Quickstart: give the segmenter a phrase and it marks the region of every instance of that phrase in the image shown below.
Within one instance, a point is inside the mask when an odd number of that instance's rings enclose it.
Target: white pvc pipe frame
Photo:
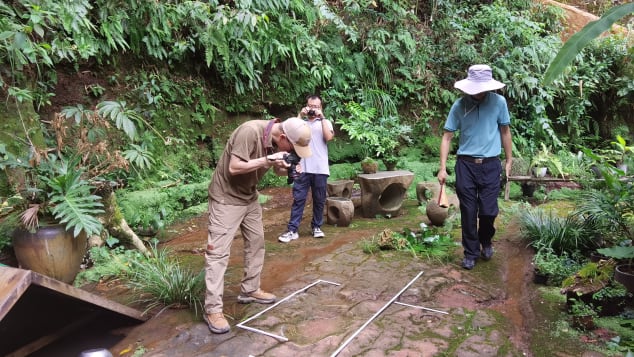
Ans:
[[[285,337],[281,336],[247,326],[244,325],[252,320],[256,318],[297,294],[301,292],[304,292],[311,287],[321,282],[325,283],[339,286],[341,284],[320,279],[294,292],[278,302],[264,310],[244,321],[236,325],[237,327],[241,328],[266,335],[275,338],[284,342],[289,340]]]
[[[423,273],[422,270],[417,276],[410,281],[407,285],[368,320],[352,335],[330,356],[335,357],[371,322],[387,308],[393,303],[405,306],[426,310],[443,314],[448,314],[447,312],[399,302],[394,301],[415,282]],[[270,336],[279,340],[286,342],[288,339],[282,336],[277,335],[251,327],[245,326],[246,323],[256,318],[297,294],[305,291],[311,287],[321,282],[339,286],[341,284],[323,280],[318,280],[298,290],[266,309],[246,320],[236,325],[237,327]]]

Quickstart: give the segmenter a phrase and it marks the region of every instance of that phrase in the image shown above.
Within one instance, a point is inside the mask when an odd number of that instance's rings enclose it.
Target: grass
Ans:
[[[174,254],[167,249],[158,249],[155,244],[151,249],[152,256],[132,261],[132,272],[128,278],[128,286],[140,295],[136,302],[144,304],[146,308],[145,312],[161,306],[180,308],[187,307],[192,308],[197,316],[199,308],[202,312],[204,291],[205,289],[204,270],[196,272],[182,266]]]

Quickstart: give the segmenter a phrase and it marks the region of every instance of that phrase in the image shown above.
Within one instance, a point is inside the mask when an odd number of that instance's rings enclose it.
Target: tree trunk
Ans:
[[[152,255],[143,242],[134,231],[130,228],[122,214],[117,203],[115,194],[111,187],[104,188],[103,186],[99,191],[99,195],[101,195],[105,212],[102,218],[105,229],[113,236],[121,240],[122,242],[131,244],[144,254],[148,256]]]

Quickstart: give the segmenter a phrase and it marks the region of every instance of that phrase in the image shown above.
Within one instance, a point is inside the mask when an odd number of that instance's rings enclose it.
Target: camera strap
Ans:
[[[273,147],[271,146],[267,146],[272,129],[272,128],[274,124],[279,122],[279,118],[275,118],[271,120],[270,120],[267,125],[264,132],[264,136],[262,137],[262,141],[264,152],[268,155],[273,154]]]

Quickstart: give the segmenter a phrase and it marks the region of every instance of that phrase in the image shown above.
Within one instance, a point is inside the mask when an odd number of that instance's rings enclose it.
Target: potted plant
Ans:
[[[366,156],[361,162],[362,172],[365,174],[373,174],[377,172],[378,170],[378,162],[372,158],[368,156]]]
[[[580,300],[575,300],[571,303],[569,311],[572,317],[572,324],[575,328],[587,331],[588,330],[592,330],[595,326],[594,319],[598,316],[598,312],[596,308],[591,304],[586,303]]]
[[[568,302],[575,300],[581,300],[588,302],[592,302],[592,295],[611,284],[616,263],[613,259],[600,261],[599,263],[589,262],[584,265],[574,274],[566,278],[562,283],[560,292],[565,295]]]
[[[592,303],[599,308],[599,316],[614,316],[620,314],[624,309],[627,301],[632,299],[632,293],[627,290],[624,285],[616,281],[612,281],[609,285],[592,294]]]
[[[611,142],[618,154],[616,162],[617,168],[623,172],[623,175],[627,175],[628,170],[634,163],[634,146],[628,146],[625,139],[619,135],[616,136],[616,141]]]
[[[385,166],[387,171],[394,171],[396,168],[398,164],[399,160],[397,156],[392,154],[384,154],[381,159]]]
[[[545,177],[548,171],[557,176],[565,177],[565,174],[563,170],[563,165],[559,158],[551,152],[550,148],[543,143],[540,144],[542,148],[535,153],[532,157],[529,167],[529,174],[531,174],[535,177]]]
[[[15,194],[9,201],[13,215],[19,216],[20,225],[14,230],[12,243],[20,266],[52,277],[65,282],[71,282],[78,271],[86,250],[87,237],[99,237],[106,225],[110,232],[117,232],[119,237],[127,239],[144,253],[148,252],[143,243],[118,213],[111,183],[100,179],[103,175],[128,167],[128,161],[116,150],[110,150],[106,134],[110,126],[106,119],[111,118],[130,139],[136,136],[135,124],[131,121],[135,114],[125,108],[125,104],[117,102],[104,102],[97,111],[85,110],[82,106],[66,108],[52,119],[49,143],[54,143],[56,148],[41,147],[47,144],[36,145],[28,139],[28,157],[23,157],[0,144],[0,168],[8,179],[9,187]]]
[[[543,247],[537,250],[532,260],[535,276],[535,283],[540,283],[545,285],[560,286],[563,280],[574,273],[579,269],[580,265],[565,252],[558,256],[551,247]]]
[[[17,194],[11,200],[15,213],[19,216],[20,226],[15,229],[12,242],[16,256],[20,266],[68,283],[74,279],[86,251],[87,236],[100,233],[104,226],[95,216],[103,212],[99,196],[92,193],[94,188],[83,176],[84,170],[78,166],[79,158],[67,159],[50,154],[27,161],[8,158],[0,167],[23,171],[25,179],[24,186],[17,189]]]

